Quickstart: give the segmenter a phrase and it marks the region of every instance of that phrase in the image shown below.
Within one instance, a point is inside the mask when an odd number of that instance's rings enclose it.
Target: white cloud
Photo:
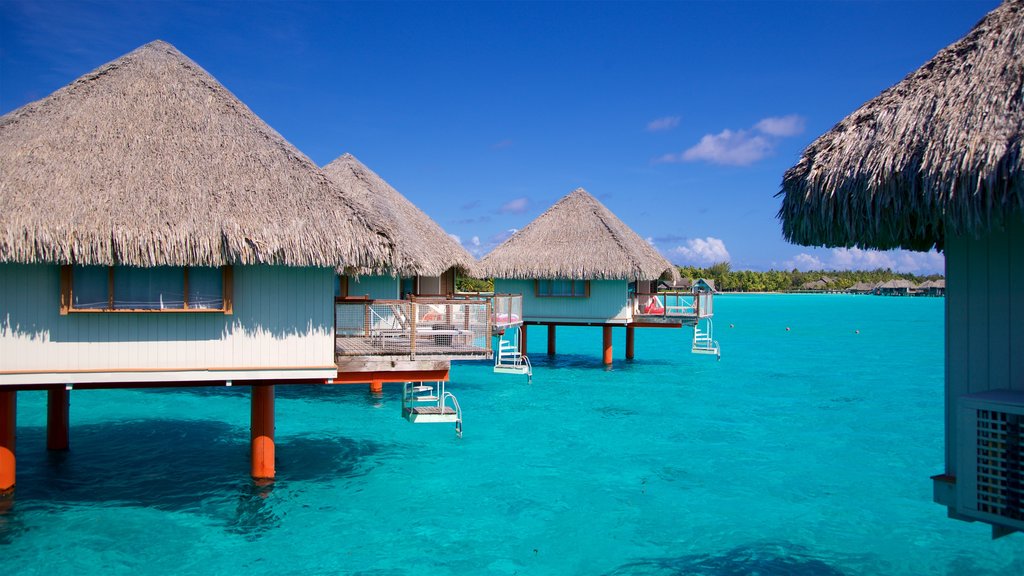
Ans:
[[[457,243],[461,245],[462,244],[462,240],[461,239],[458,235],[450,233],[448,233],[448,236]]]
[[[748,165],[765,157],[771,152],[773,145],[770,140],[760,135],[753,135],[749,132],[742,130],[734,132],[727,129],[716,135],[706,135],[702,137],[699,143],[683,152],[680,156],[681,161],[690,161],[703,160],[718,164],[733,165]]]
[[[655,242],[653,238],[654,237],[649,236],[645,238],[645,240],[651,247],[655,246]]]
[[[920,274],[944,273],[945,263],[945,256],[934,251],[924,253],[901,250],[885,251],[867,250],[855,248],[834,248],[827,253],[827,257],[823,258],[806,253],[802,253],[783,263],[784,269],[815,270],[863,270],[890,269],[897,272]]]
[[[503,204],[499,210],[499,213],[506,214],[516,214],[525,212],[528,206],[529,202],[526,197],[519,197]]]
[[[649,122],[646,127],[646,130],[650,132],[667,131],[672,129],[678,126],[681,118],[678,116],[669,116],[656,119]]]
[[[758,161],[771,154],[779,140],[801,133],[804,129],[805,119],[798,115],[794,114],[789,116],[763,118],[750,129],[740,130],[725,129],[717,134],[707,134],[695,145],[680,153],[668,153],[654,159],[652,163],[670,163],[702,161],[725,165],[746,166]]]
[[[762,119],[753,127],[760,132],[773,136],[782,137],[794,136],[803,132],[805,125],[805,119],[799,115],[793,114],[780,117],[770,117]]]
[[[683,264],[693,264],[708,265],[720,262],[730,261],[731,257],[721,239],[710,237],[705,238],[697,238],[687,240],[685,245],[681,245],[669,251],[672,254],[683,258]]]
[[[471,245],[475,247],[479,247],[481,243],[480,244],[480,240],[479,236],[474,235],[471,239]]]
[[[810,270],[820,270],[826,267],[820,258],[804,253],[800,253],[792,259],[785,262],[783,267],[788,270],[796,269],[805,271]]]

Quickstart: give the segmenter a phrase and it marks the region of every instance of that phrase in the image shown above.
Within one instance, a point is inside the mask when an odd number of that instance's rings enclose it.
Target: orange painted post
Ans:
[[[48,388],[47,419],[47,450],[64,451],[69,449],[69,391],[63,386]]]
[[[627,325],[626,330],[626,359],[633,359],[635,350],[634,349],[635,327],[631,325]]]
[[[548,326],[548,333],[547,354],[552,356],[556,354],[556,325],[552,324]]]
[[[603,363],[606,365],[612,365],[612,327],[607,325],[603,327]]]
[[[274,398],[275,390],[273,385],[265,384],[255,384],[250,387],[252,392],[251,403],[251,474],[254,479],[273,479],[275,475],[275,457],[274,434],[275,423],[274,414]]]
[[[16,434],[16,392],[12,390],[0,390],[0,494],[10,490],[15,486],[16,474],[15,444]]]
[[[382,394],[383,390],[383,381],[379,380],[372,380],[370,384],[370,394]]]

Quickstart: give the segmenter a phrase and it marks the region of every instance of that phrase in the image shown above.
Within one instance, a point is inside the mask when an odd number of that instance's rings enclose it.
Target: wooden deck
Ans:
[[[486,348],[459,342],[455,339],[442,336],[422,337],[416,338],[415,349],[407,336],[384,338],[354,337],[336,337],[336,357],[383,356],[409,358],[414,357],[442,357],[449,360],[474,359],[485,359],[490,357],[490,351]]]

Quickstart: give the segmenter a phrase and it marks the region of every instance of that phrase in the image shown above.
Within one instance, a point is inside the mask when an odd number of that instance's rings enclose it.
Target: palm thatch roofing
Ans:
[[[876,287],[880,290],[907,290],[914,289],[915,285],[910,281],[903,279],[893,279],[881,284]]]
[[[348,198],[315,164],[284,139],[198,65],[166,42],[154,41],[100,67],[46,97],[0,117],[0,262],[151,266],[164,265],[210,266],[259,263],[301,266],[387,268],[408,265],[395,257],[389,231]]]
[[[414,273],[423,276],[439,276],[452,267],[467,273],[475,264],[474,258],[433,220],[378,175],[368,168],[352,155],[345,153],[323,168],[324,172],[367,212],[375,213],[381,221],[393,223],[397,250],[411,263]]]
[[[796,244],[842,247],[942,249],[946,235],[973,234],[1001,226],[1007,217],[1019,218],[1024,209],[1024,182],[1022,176],[1024,133],[1024,0],[1009,0],[984,17],[965,37],[944,49],[923,66],[848,116],[806,148],[797,164],[786,172],[779,195],[783,196],[780,217],[785,238]]]
[[[858,282],[853,285],[846,290],[852,292],[870,292],[874,290],[879,284],[873,284],[866,282]]]
[[[595,198],[581,187],[567,195],[484,257],[477,267],[477,274],[484,277],[519,279],[545,278],[655,280],[662,277],[675,280],[679,274],[674,266]]]

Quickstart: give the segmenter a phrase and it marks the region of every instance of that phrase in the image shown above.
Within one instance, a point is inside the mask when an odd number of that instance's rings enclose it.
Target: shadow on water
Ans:
[[[280,524],[273,505],[296,482],[322,482],[364,475],[375,466],[375,458],[387,449],[384,444],[342,438],[301,436],[279,437],[276,442],[277,481],[263,486],[249,478],[249,430],[219,422],[188,420],[156,419],[76,426],[72,427],[71,452],[49,452],[45,450],[45,427],[18,428],[18,482],[10,511],[0,515],[0,544],[10,541],[22,531],[18,510],[60,510],[69,505],[129,506],[176,512],[184,511],[208,515],[226,524],[228,530],[254,537]]]
[[[814,557],[807,551],[790,544],[759,544],[739,547],[717,554],[698,554],[676,557],[645,559],[623,565],[606,574],[610,576],[639,575],[644,576],[742,576],[753,574],[764,576],[843,576],[843,572],[821,560]]]

